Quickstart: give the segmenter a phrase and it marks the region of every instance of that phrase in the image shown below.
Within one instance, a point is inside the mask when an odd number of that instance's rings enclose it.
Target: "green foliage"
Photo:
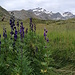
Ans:
[[[43,37],[40,36],[35,33],[36,32],[29,31],[29,33],[25,34],[24,38],[21,38],[19,32],[18,33],[17,37],[18,35],[16,42],[14,39],[14,35],[13,35],[11,40],[11,36],[9,35],[8,34],[7,38],[4,38],[0,41],[2,42],[1,45],[0,58],[1,56],[0,61],[1,61],[0,64],[0,75],[19,75],[17,74],[22,75],[41,75],[45,74],[40,71],[43,70],[47,70],[48,66],[46,58],[47,56],[45,55],[47,55],[46,51],[47,53],[47,48],[44,47],[47,45],[47,44]]]
[[[14,41],[12,40],[8,37],[7,41],[2,40],[2,42],[1,47],[2,47],[0,55],[0,75],[15,75],[19,74],[22,75],[22,73],[26,75],[26,74],[31,73],[28,75],[42,75],[40,74],[49,75],[71,75],[75,73],[68,72],[67,73],[67,69],[71,70],[75,70],[75,40],[75,23],[74,21],[75,19],[66,20],[62,21],[63,20],[55,21],[42,21],[35,19],[33,19],[34,23],[36,23],[36,33],[28,31],[30,32],[27,34],[25,34],[25,36],[23,40],[23,42],[21,42],[20,35],[18,35],[18,38],[15,44],[16,44],[15,48],[15,52],[13,51],[13,47],[12,45]],[[43,37],[43,30],[45,26],[48,30],[49,43],[46,43],[46,42]],[[6,22],[0,22],[0,32],[2,35],[2,29],[4,25],[7,29],[8,35],[10,30],[8,23]],[[24,23],[24,27],[27,28],[28,28],[29,20],[23,21]],[[24,53],[22,58],[25,60],[21,60],[21,46],[22,48],[23,53]],[[66,73],[60,71],[61,69],[65,69],[66,71],[65,71]],[[38,52],[36,52],[36,47],[38,47]],[[7,60],[6,62],[4,58],[8,59]],[[59,69],[60,69],[58,73],[57,69]],[[7,50],[9,52],[6,52],[6,48]],[[21,66],[21,61],[23,62]],[[45,47],[45,46],[47,46],[46,50]],[[47,70],[47,73],[44,72]],[[8,66],[10,67],[8,68],[7,68]],[[10,66],[8,65],[12,65]],[[71,64],[71,68],[70,66]],[[54,69],[55,67],[56,69]]]

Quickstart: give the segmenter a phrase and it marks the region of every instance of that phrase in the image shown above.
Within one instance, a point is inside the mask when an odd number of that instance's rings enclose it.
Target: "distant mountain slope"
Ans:
[[[14,16],[18,19],[22,19],[23,20],[31,17],[34,18],[40,18],[33,13],[34,12],[29,12],[23,9],[20,11],[12,11],[14,14]],[[12,12],[10,11],[9,11],[10,14]]]
[[[40,7],[37,8],[28,10],[23,10],[25,9],[18,11],[12,11],[14,12],[14,16],[19,19],[23,19],[22,20],[32,17],[32,18],[36,18],[44,20],[63,20],[71,18],[75,18],[75,14],[74,16],[71,12],[64,12],[62,15],[60,12],[54,13],[52,11],[48,11],[42,8],[38,8]],[[11,11],[8,12],[11,13]]]
[[[6,20],[7,19],[8,19],[10,15],[9,12],[0,6],[0,18],[1,20],[4,16]]]

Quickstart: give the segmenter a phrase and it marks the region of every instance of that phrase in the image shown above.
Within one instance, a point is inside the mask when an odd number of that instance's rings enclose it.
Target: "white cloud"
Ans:
[[[0,5],[4,7],[5,9],[10,10],[16,10],[20,9],[18,10],[23,9],[30,9],[38,7],[41,7],[46,9],[50,11],[56,12],[60,11],[58,12],[70,11],[74,13],[75,13],[75,0],[0,0]]]

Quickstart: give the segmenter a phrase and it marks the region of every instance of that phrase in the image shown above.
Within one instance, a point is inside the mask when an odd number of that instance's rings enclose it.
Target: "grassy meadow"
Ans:
[[[44,29],[45,27],[48,31],[47,36],[49,38],[48,49],[50,51],[48,51],[50,55],[49,57],[50,57],[49,65],[48,74],[45,75],[75,75],[75,19],[63,20],[54,21],[50,20],[47,21],[43,20],[33,19],[33,24],[36,24],[36,34],[42,36],[43,38],[44,33]],[[10,28],[9,21],[3,21],[5,22],[0,22],[0,34],[3,35],[3,27],[5,27],[8,33],[10,30]],[[29,19],[28,19],[24,21],[23,20],[23,24],[25,28],[28,28],[29,26]]]

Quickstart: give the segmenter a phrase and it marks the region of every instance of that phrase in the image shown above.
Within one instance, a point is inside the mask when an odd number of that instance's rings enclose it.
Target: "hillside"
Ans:
[[[15,17],[18,19],[24,20],[30,18],[30,17],[34,18],[38,18],[34,13],[26,11],[27,10],[22,9],[21,11],[16,11],[18,10],[12,11],[13,12]],[[10,12],[9,10],[9,14],[11,14],[11,10]]]
[[[8,19],[10,15],[7,10],[6,10],[0,6],[0,21],[4,16],[6,20],[7,19]]]

